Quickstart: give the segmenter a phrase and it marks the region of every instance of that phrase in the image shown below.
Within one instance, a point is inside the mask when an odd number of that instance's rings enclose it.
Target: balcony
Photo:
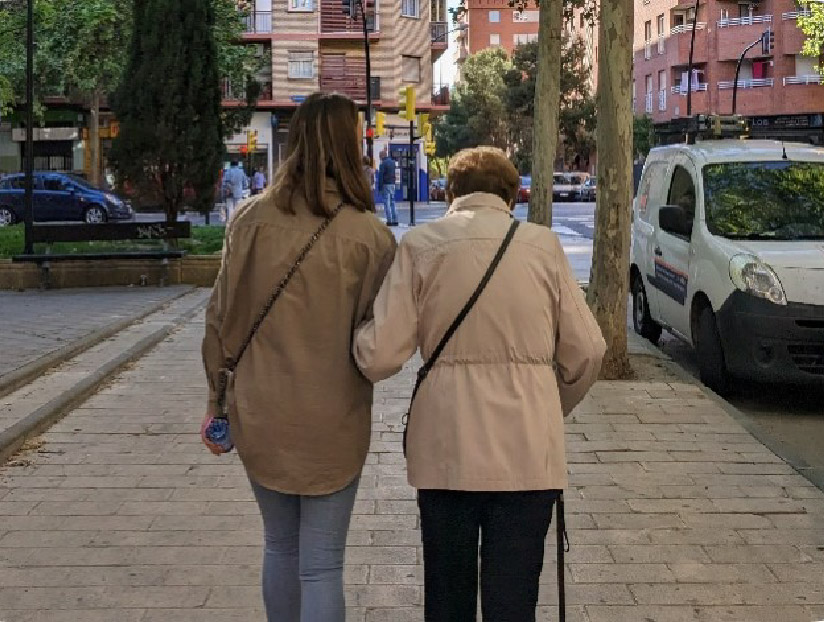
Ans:
[[[789,55],[795,55],[800,54],[805,40],[805,35],[798,26],[797,18],[811,15],[811,13],[806,11],[795,11],[782,14],[782,22],[780,28],[780,41],[778,42],[782,54]]]
[[[223,101],[227,103],[232,103],[238,105],[245,103],[246,99],[246,89],[242,86],[234,86],[229,79],[224,79],[221,83],[221,92]],[[260,82],[261,91],[257,101],[268,101],[273,99],[273,86],[271,82]]]
[[[675,26],[670,32],[670,39],[667,46],[668,60],[669,66],[674,67],[688,66],[693,28],[692,24]],[[707,62],[707,24],[699,21],[695,26],[695,43],[693,57],[693,64],[703,64]]]
[[[746,17],[725,19],[718,21],[717,40],[717,60],[737,60],[741,53],[745,49],[754,41],[759,38],[766,29],[771,27],[773,19],[772,15],[758,15]]]
[[[449,26],[448,22],[431,22],[430,28],[431,34],[432,62],[435,62],[448,48],[448,40]]]
[[[436,87],[432,94],[432,102],[433,106],[437,106],[448,107],[450,104],[450,90],[449,86],[445,85],[438,88]]]
[[[320,38],[327,39],[358,39],[363,37],[363,23],[359,10],[354,17],[343,10],[343,6],[340,0],[321,0],[320,5],[321,9],[320,24]],[[378,19],[376,11],[376,0],[365,0],[367,25],[367,30],[370,34],[370,38],[378,38]],[[354,6],[358,6],[356,2]]]
[[[254,11],[246,15],[242,15],[242,19],[245,35],[268,35],[272,33],[272,12],[262,12]]]
[[[324,92],[337,92],[348,96],[358,102],[366,102],[366,73],[365,58],[332,53],[322,54],[320,60],[320,90]],[[381,99],[381,77],[371,77],[371,96],[374,102]]]
[[[671,89],[671,94],[673,95],[686,97],[688,92],[686,86],[672,86]],[[692,90],[693,94],[699,92],[704,92],[708,91],[708,83],[692,83]]]
[[[795,85],[822,85],[822,75],[805,75],[803,76],[790,76],[783,79],[784,86]]]
[[[739,88],[737,92],[737,113],[749,116],[764,116],[777,114],[781,105],[781,100],[787,95],[781,90],[769,88],[748,87],[742,88],[742,82],[746,84],[753,81],[739,81]],[[714,107],[719,114],[730,114],[732,110],[733,91],[731,87],[732,82],[719,83],[716,101]],[[795,104],[793,104],[793,111],[795,111]],[[774,82],[770,78],[769,83]]]
[[[738,80],[738,90],[744,89],[770,87],[774,86],[774,78],[765,78],[763,79],[750,79]],[[724,90],[733,89],[735,85],[735,81],[718,81],[718,90]]]

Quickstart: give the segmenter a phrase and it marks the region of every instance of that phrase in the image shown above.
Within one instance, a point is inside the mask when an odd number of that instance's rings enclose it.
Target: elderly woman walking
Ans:
[[[291,121],[287,158],[278,170],[274,185],[241,207],[228,226],[223,262],[207,312],[203,354],[210,395],[203,425],[203,442],[216,454],[228,449],[227,443],[216,443],[215,422],[228,415],[230,438],[238,450],[264,519],[263,592],[268,622],[345,622],[343,567],[346,537],[360,476],[370,442],[373,385],[359,373],[350,353],[353,329],[369,317],[375,295],[394,256],[395,242],[390,230],[375,217],[372,194],[362,168],[357,106],[344,96],[313,94],[298,108]]]
[[[418,380],[408,420],[408,478],[418,492],[425,565],[425,620],[429,622],[473,622],[477,611],[479,539],[480,535],[482,617],[489,622],[534,622],[546,538],[554,502],[567,483],[563,421],[595,382],[605,350],[604,340],[576,282],[557,237],[546,227],[516,222],[511,215],[520,182],[517,172],[500,149],[478,148],[461,152],[450,161],[447,185],[448,212],[444,218],[411,231],[403,239],[374,305],[374,318],[357,330],[354,346],[356,362],[367,377],[376,382],[395,374],[419,347],[426,362]]]

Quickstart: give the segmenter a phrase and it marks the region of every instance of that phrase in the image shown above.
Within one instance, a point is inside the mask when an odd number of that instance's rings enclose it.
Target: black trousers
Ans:
[[[477,615],[479,536],[480,532],[481,588],[481,603],[484,622],[535,622],[540,577],[544,556],[544,545],[558,491],[496,492],[474,492],[439,490],[419,490],[418,502],[420,509],[424,559],[425,587],[425,622],[475,622]]]

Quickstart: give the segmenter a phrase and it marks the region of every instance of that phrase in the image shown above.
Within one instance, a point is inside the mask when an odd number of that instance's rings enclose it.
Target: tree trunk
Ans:
[[[538,57],[534,111],[532,167],[532,182],[528,221],[551,227],[552,221],[552,196],[553,176],[559,129],[561,44],[561,35],[563,24],[563,0],[543,0],[540,7],[539,18]]]
[[[90,111],[89,146],[90,150],[90,182],[95,186],[99,186],[100,182],[100,134],[99,130],[100,124],[100,101],[101,97],[99,91],[95,90],[92,96]]]
[[[627,310],[629,275],[630,225],[631,204],[633,191],[632,174],[632,143],[633,121],[631,106],[633,14],[633,0],[614,0],[600,3],[599,57],[610,61],[599,63],[597,106],[598,187],[592,274],[588,292],[588,301],[602,330],[608,349],[602,368],[602,377],[612,379],[629,377],[632,373],[627,352]]]

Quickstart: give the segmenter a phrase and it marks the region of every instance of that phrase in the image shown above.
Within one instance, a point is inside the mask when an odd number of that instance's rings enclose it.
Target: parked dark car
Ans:
[[[435,201],[446,201],[445,194],[446,180],[441,178],[433,180],[430,189],[430,200]]]
[[[34,176],[34,221],[38,222],[59,221],[79,221],[91,224],[104,223],[110,221],[125,221],[133,219],[134,214],[129,202],[112,193],[95,187],[81,177],[62,173],[37,172]],[[11,174],[0,178],[0,227],[24,221],[24,204],[25,182],[23,174]]]
[[[531,193],[531,177],[527,176],[522,176],[520,179],[520,186],[518,192],[517,203],[528,203],[530,199]]]

